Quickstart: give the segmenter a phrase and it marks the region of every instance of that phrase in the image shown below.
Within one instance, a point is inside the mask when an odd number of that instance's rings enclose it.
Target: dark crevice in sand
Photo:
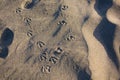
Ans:
[[[55,20],[60,16],[61,10],[60,11],[61,7],[60,5],[57,10],[53,15],[54,16],[54,20]]]
[[[83,20],[82,24],[80,25],[82,26],[88,21],[89,17],[89,15],[86,15]]]
[[[24,61],[24,63],[27,63],[33,56],[34,55],[30,55],[26,57]]]
[[[94,36],[101,42],[106,50],[109,57],[114,63],[118,69],[119,65],[118,61],[114,48],[113,47],[113,43],[115,28],[116,26],[108,21],[106,18],[104,18],[97,27],[94,32]]]
[[[59,25],[57,29],[53,34],[53,37],[55,37],[60,31],[62,27],[62,25]]]
[[[99,15],[104,16],[106,16],[106,13],[109,8],[113,5],[113,1],[112,3],[113,0],[96,0],[95,6],[94,7],[96,11],[97,11]]]
[[[32,2],[27,2],[25,6],[26,9],[30,9],[34,7],[40,0],[32,0]]]

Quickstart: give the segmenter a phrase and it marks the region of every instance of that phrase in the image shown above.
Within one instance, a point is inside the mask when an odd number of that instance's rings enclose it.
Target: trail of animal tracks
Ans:
[[[119,23],[120,19],[119,18],[119,0],[113,0],[115,1],[109,0],[0,0],[0,80],[120,80],[120,40],[119,33],[120,35]]]

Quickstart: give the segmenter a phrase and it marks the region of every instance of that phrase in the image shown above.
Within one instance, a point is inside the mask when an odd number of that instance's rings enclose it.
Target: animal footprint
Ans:
[[[66,25],[68,23],[64,20],[60,21],[59,20],[58,25]]]
[[[51,57],[49,60],[52,64],[56,64],[58,60],[59,59],[55,57]]]
[[[41,41],[38,41],[37,44],[38,47],[41,48],[45,45],[45,43]]]
[[[30,29],[27,33],[28,38],[29,37],[32,37],[33,36],[32,32],[33,33]]]
[[[32,20],[30,18],[26,17],[25,19],[24,17],[24,22],[26,25],[30,25],[30,24]]]
[[[50,73],[51,69],[51,66],[47,65],[43,66],[42,65],[41,71],[44,73]]]
[[[61,8],[61,10],[65,10],[69,8],[68,7],[67,5],[62,5]]]
[[[66,32],[66,35],[64,35],[64,39],[67,41],[70,41],[75,40],[76,36],[75,33],[74,33],[70,30]]]
[[[60,55],[59,54],[63,53],[63,50],[59,47],[55,50],[54,54],[56,55]]]
[[[18,14],[22,12],[21,8],[17,8],[16,11],[17,15]]]
[[[70,35],[65,39],[68,41],[74,40],[76,38],[72,35]]]
[[[41,55],[40,53],[39,60],[39,61],[43,61],[44,59],[44,61],[47,60],[48,55],[48,51],[44,51]]]
[[[34,7],[35,5],[36,4],[40,1],[42,0],[27,0],[23,2],[21,6],[22,6],[23,9],[30,9]]]
[[[39,61],[42,61],[47,59],[46,55],[43,55],[43,54],[39,56]]]

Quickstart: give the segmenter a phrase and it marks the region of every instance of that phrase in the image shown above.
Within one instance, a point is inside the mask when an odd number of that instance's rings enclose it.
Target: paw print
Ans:
[[[59,59],[55,57],[51,57],[49,60],[52,64],[56,64],[58,60]]]
[[[26,17],[24,18],[24,22],[26,25],[30,25],[30,24],[32,21],[30,18]]]
[[[67,10],[68,8],[68,6],[66,5],[62,5],[61,8],[61,10]]]
[[[60,21],[59,20],[58,25],[66,25],[68,23],[64,20]]]
[[[22,12],[22,9],[21,8],[17,8],[16,11],[17,15],[18,14]]]
[[[41,47],[45,46],[45,43],[41,41],[38,41],[37,44],[38,48],[43,48]]]
[[[47,74],[51,72],[51,66],[47,65],[43,66],[42,66],[41,70],[43,73],[47,73]]]
[[[28,38],[29,37],[32,37],[33,35],[33,31],[31,30],[30,29],[27,33]]]

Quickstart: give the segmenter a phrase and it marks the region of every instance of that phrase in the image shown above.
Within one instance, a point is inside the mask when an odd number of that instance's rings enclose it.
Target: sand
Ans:
[[[119,13],[119,8],[120,4],[119,0],[105,0],[107,1],[101,0],[0,0],[0,80],[120,80],[120,45],[119,47],[120,39],[119,35],[120,33]]]

